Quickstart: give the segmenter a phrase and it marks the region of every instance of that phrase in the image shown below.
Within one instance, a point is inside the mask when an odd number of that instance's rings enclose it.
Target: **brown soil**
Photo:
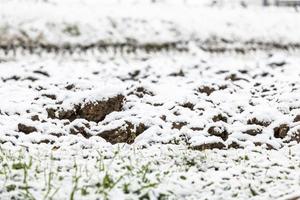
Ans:
[[[202,150],[213,149],[221,149],[225,148],[225,145],[223,143],[217,142],[219,143],[210,143],[204,144],[197,146],[192,147],[192,149],[197,150],[204,151]]]
[[[294,122],[300,122],[300,115],[298,115],[294,118]]]
[[[243,133],[253,136],[255,136],[262,133],[262,128],[257,128],[253,129],[249,129],[243,132]]]
[[[249,119],[247,122],[247,124],[254,124],[266,127],[270,125],[272,123],[270,122],[264,121],[260,121],[256,118],[251,118],[253,119]]]
[[[208,131],[209,134],[212,135],[219,137],[220,137],[225,141],[226,141],[228,137],[228,133],[226,129],[225,129],[222,131],[217,130],[220,129],[222,130],[222,127],[219,127],[213,126],[209,128]]]
[[[172,125],[172,129],[176,129],[180,130],[182,127],[187,125],[187,122],[173,122]]]
[[[274,130],[274,135],[276,138],[280,138],[282,139],[286,137],[288,132],[290,129],[288,125],[287,124],[283,124],[278,127],[275,127]]]
[[[200,93],[204,93],[208,95],[208,96],[215,91],[215,88],[207,86],[203,86],[198,89],[198,90]]]
[[[89,125],[88,124],[84,126],[79,126],[75,125],[74,127],[70,128],[70,133],[74,135],[76,135],[80,134],[84,137],[86,138],[90,138],[92,136],[89,132],[88,127],[89,129]]]
[[[117,95],[117,96],[109,98],[108,100],[104,101],[91,102],[86,104],[82,106],[81,104],[75,105],[73,109],[69,110],[62,110],[56,111],[55,109],[49,108],[47,110],[49,119],[50,118],[67,119],[71,121],[76,120],[74,119],[82,118],[91,121],[97,122],[102,121],[105,117],[107,115],[115,111],[121,111],[123,104],[124,96],[122,95]],[[58,116],[55,114],[58,113]]]
[[[144,132],[148,127],[141,123],[137,126],[136,126],[130,122],[126,121],[124,125],[115,129],[102,132],[97,135],[103,138],[108,142],[113,143],[111,144],[121,143],[125,143],[132,144],[137,136]]]
[[[33,132],[35,132],[38,130],[36,128],[32,126],[28,126],[24,124],[20,123],[18,125],[18,131],[21,132],[26,133],[24,134],[29,134]]]
[[[140,98],[144,97],[145,95],[154,96],[153,92],[152,92],[148,90],[143,87],[138,87],[133,91],[128,94],[129,95],[135,95]]]
[[[215,122],[220,121],[227,122],[227,117],[224,116],[220,114],[216,115],[211,119]]]

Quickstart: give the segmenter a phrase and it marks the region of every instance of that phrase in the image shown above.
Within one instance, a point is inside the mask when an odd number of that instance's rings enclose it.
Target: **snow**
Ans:
[[[142,123],[150,127],[155,126],[155,133],[163,136],[154,137],[152,131],[149,137],[139,136],[145,140],[158,142],[162,141],[167,142],[177,138],[181,135],[187,136],[193,144],[205,142],[206,138],[210,141],[215,140],[206,133],[210,127],[215,126],[227,130],[229,139],[224,144],[229,145],[231,140],[247,140],[247,143],[251,142],[272,143],[275,148],[283,147],[285,141],[274,137],[273,129],[283,124],[289,124],[292,131],[296,131],[294,119],[297,114],[300,101],[297,86],[300,72],[297,66],[299,58],[292,53],[285,58],[286,66],[274,68],[270,66],[277,54],[267,59],[264,53],[258,52],[254,55],[228,56],[216,56],[203,52],[194,55],[173,52],[173,56],[163,55],[155,56],[149,55],[146,62],[137,57],[124,60],[123,56],[116,55],[113,60],[105,58],[105,54],[101,54],[101,62],[95,60],[93,56],[86,55],[83,60],[74,60],[78,55],[50,55],[43,57],[27,56],[20,55],[16,56],[14,61],[8,61],[0,63],[0,72],[4,79],[14,76],[20,76],[19,80],[7,80],[0,86],[1,110],[2,131],[18,134],[17,123],[23,123],[35,126],[39,134],[46,135],[54,131],[69,135],[69,126],[64,126],[65,120],[49,119],[46,108],[60,108],[60,110],[71,110],[75,104],[101,101],[120,94],[124,95],[125,99],[122,111],[109,114],[104,120],[98,123],[91,123],[85,120],[84,123],[89,123],[91,127],[89,129],[92,135],[96,135],[102,131],[114,129],[127,121],[137,124]],[[146,94],[141,97],[131,94],[137,87],[143,87],[153,93],[153,95]],[[254,128],[262,129],[262,133],[254,137],[242,132]],[[268,127],[249,125],[248,121],[255,118],[263,123],[271,124]],[[196,91],[203,86],[217,88],[209,95]],[[218,115],[226,116],[226,121],[215,122],[211,119]],[[182,129],[178,130],[172,127],[172,123],[181,123],[186,123]],[[127,78],[136,70],[140,70],[136,80]],[[36,69],[49,73],[49,77],[34,73]],[[227,78],[235,73],[240,80],[233,81]],[[41,121],[30,121],[32,115],[38,115]],[[34,82],[23,79],[29,76],[39,78]],[[70,84],[74,84],[76,89],[68,90],[64,88]],[[185,76],[175,76],[171,75],[181,70]],[[182,107],[186,103],[193,104],[193,109]],[[81,119],[76,119],[71,125],[82,124]],[[44,94],[57,96],[55,100],[49,98]],[[19,139],[30,140],[29,136],[25,135]],[[228,70],[224,73],[217,73],[224,69]],[[246,70],[250,71],[244,74],[239,71]],[[193,128],[200,128],[204,131],[193,130]],[[217,89],[223,85],[227,87],[223,89]],[[160,119],[164,115],[166,116],[165,120]],[[259,77],[265,72],[265,77]],[[218,61],[222,58],[222,63]]]
[[[0,199],[72,199],[72,194],[77,199],[136,199],[140,198],[159,199],[278,199],[299,198],[300,121],[295,119],[300,115],[300,82],[299,31],[300,23],[299,14],[295,9],[271,7],[264,8],[260,6],[261,1],[219,0],[214,3],[210,0],[201,1],[191,0],[161,0],[154,2],[147,0],[86,0],[43,1],[33,0],[0,0]],[[106,114],[103,120],[88,120],[81,116],[58,118],[58,112],[81,109],[87,105],[106,101],[119,95],[125,96],[121,108]],[[116,134],[116,138],[132,137],[118,144],[109,140]],[[20,124],[32,130],[28,132],[21,129]],[[53,109],[56,115],[51,117],[48,110]]]
[[[0,8],[1,18],[0,25],[1,45],[18,45],[22,42],[32,45],[38,44],[62,46],[68,44],[75,46],[82,45],[120,43],[131,41],[138,44],[152,43],[181,42],[195,43],[205,48],[212,46],[231,48],[255,47],[252,43],[257,44],[262,43],[267,46],[274,43],[284,45],[299,45],[299,30],[300,22],[298,13],[293,10],[270,7],[268,9],[256,6],[248,9],[237,7],[229,9],[225,7],[213,7],[208,9],[201,4],[197,5],[184,4],[181,0],[174,4],[162,3],[155,4],[143,3],[125,3],[117,6],[113,3],[101,3],[94,1],[75,1],[79,3],[50,1],[46,3],[31,1],[17,3],[13,1],[3,1]]]
[[[77,186],[75,197],[82,199],[108,198],[113,199],[137,199],[148,193],[151,200],[163,195],[169,199],[187,198],[206,199],[227,199],[231,198],[242,199],[287,199],[291,197],[298,197],[299,182],[300,178],[299,169],[299,147],[285,148],[278,150],[266,150],[262,148],[219,150],[208,150],[204,152],[189,150],[182,146],[166,145],[153,146],[143,149],[132,146],[118,146],[90,148],[82,150],[67,148],[52,150],[47,146],[40,146],[38,150],[30,149],[30,156],[22,147],[16,155],[15,147],[5,146],[5,150],[1,150],[1,156],[8,156],[3,162],[12,172],[12,176],[7,179],[0,180],[4,188],[15,184],[16,188],[27,185],[36,189],[29,192],[36,200],[44,197],[49,193],[48,199],[56,190],[54,199],[64,199],[70,197],[73,189]],[[12,165],[21,162],[28,163],[32,158],[32,165],[28,170],[28,176],[26,182],[22,184],[23,170],[12,169]],[[16,189],[7,193],[2,193],[2,198],[8,198],[12,196],[25,197]],[[102,184],[103,177],[107,175],[115,185],[111,188]],[[46,188],[51,184],[50,191]],[[124,187],[128,188],[125,194]],[[87,193],[81,192],[86,189]],[[16,161],[12,159],[19,157]],[[1,165],[0,169],[4,169]]]

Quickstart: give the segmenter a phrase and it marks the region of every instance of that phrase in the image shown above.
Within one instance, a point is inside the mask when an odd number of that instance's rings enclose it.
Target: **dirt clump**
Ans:
[[[85,124],[84,126],[80,126],[76,125],[71,128],[70,129],[70,134],[75,135],[81,134],[82,136],[86,138],[90,138],[92,136],[89,132],[88,128],[90,128],[89,124]]]
[[[53,100],[56,100],[57,96],[56,98],[56,95],[52,94],[42,94],[41,96],[49,98]]]
[[[266,146],[266,149],[269,150],[274,150],[275,149],[271,144],[258,142],[254,142],[254,145],[257,146]]]
[[[252,124],[258,125],[266,127],[270,125],[271,123],[272,122],[265,121],[261,121],[254,117],[254,118],[248,120],[247,123],[247,124],[251,125]]]
[[[185,72],[184,74],[183,70],[178,70],[180,71],[169,74],[169,76],[178,77],[184,77],[185,76]]]
[[[35,132],[38,130],[36,128],[32,126],[28,126],[24,124],[20,123],[18,125],[18,131],[21,132],[26,133],[24,134],[29,134],[33,132]]]
[[[21,77],[14,75],[13,76],[6,78],[1,78],[3,82],[5,82],[11,80],[17,81],[20,80]]]
[[[102,121],[105,117],[107,115],[115,111],[121,111],[123,103],[124,97],[125,96],[119,95],[118,96],[110,98],[106,101],[98,101],[95,103],[89,103],[83,106],[84,107],[78,110],[78,115],[82,118],[87,119],[85,120],[97,122]]]
[[[201,151],[209,149],[222,149],[226,147],[223,143],[219,142],[215,142],[211,143],[206,143],[196,146],[190,147],[194,150],[199,150]]]
[[[66,88],[64,89],[71,90],[75,88],[75,85],[74,84],[70,84],[64,87]]]
[[[248,82],[250,81],[244,78],[239,77],[237,74],[232,74],[228,76],[224,79],[227,80],[229,80],[235,82],[233,81],[238,81],[242,80]]]
[[[47,108],[46,111],[48,115],[48,118],[55,119],[56,117],[56,113],[55,115],[56,110],[53,108]]]
[[[187,125],[187,122],[173,122],[172,125],[172,129],[176,129],[181,130],[182,127]]]
[[[32,76],[29,76],[24,78],[23,77],[22,81],[28,80],[34,82],[40,79],[37,78]]]
[[[191,130],[196,131],[201,131],[205,129],[202,127],[192,127]]]
[[[276,127],[272,130],[274,130],[274,137],[283,139],[284,138],[286,137],[288,132],[290,129],[288,125],[286,124],[281,124],[280,126]]]
[[[209,134],[214,136],[221,137],[225,142],[228,138],[228,133],[226,129],[227,128],[215,126],[213,126],[209,128],[208,131]]]
[[[112,112],[117,111],[121,111],[123,104],[124,96],[122,95],[117,95],[106,100],[93,102],[90,102],[83,105],[81,104],[74,105],[73,109],[67,110],[62,110],[51,108],[47,108],[46,110],[48,114],[48,117],[53,119],[57,118],[62,120],[63,119],[67,119],[71,121],[72,121],[79,118],[89,120],[87,121],[92,121],[97,122],[102,121],[106,116]]]
[[[242,148],[242,146],[236,142],[232,142],[232,143],[228,145],[228,149],[233,148],[234,149],[238,149]]]
[[[193,111],[194,109],[195,104],[194,106],[194,104],[190,102],[187,102],[181,105],[181,106],[185,108],[188,108]]]
[[[300,115],[297,115],[294,119],[293,123],[294,122],[300,122]]]
[[[45,71],[40,70],[36,70],[32,72],[38,74],[45,76],[46,77],[50,77],[50,75]]]
[[[31,115],[31,120],[34,121],[39,121],[40,120],[38,115],[33,115],[32,117]]]
[[[255,135],[261,134],[263,129],[260,127],[256,128],[251,128],[243,132],[245,134],[246,134],[253,136],[257,136]]]
[[[212,120],[215,122],[222,121],[227,123],[227,117],[222,115],[223,114],[219,114],[214,116],[213,116]]]
[[[298,131],[292,133],[290,141],[297,141],[295,142],[300,143],[300,129],[296,130]]]
[[[63,120],[61,119],[67,119],[71,121],[73,121],[78,118],[80,118],[79,114],[78,113],[78,112],[81,108],[81,104],[77,104],[79,105],[74,105],[73,109],[71,110],[59,110],[58,113],[58,117],[59,119]],[[50,116],[52,116],[53,112],[52,114],[53,110],[51,108],[50,111]],[[54,109],[54,118],[57,118],[56,116],[56,112]],[[49,112],[48,115],[49,117]]]
[[[201,87],[197,90],[201,93],[204,93],[208,95],[206,96],[208,96],[214,92],[215,90],[216,92],[216,89],[212,87],[207,86],[203,86]]]
[[[128,94],[129,95],[135,95],[140,98],[143,98],[145,95],[154,96],[153,92],[150,91],[143,87],[138,87],[133,91]]]
[[[126,121],[125,120],[125,124],[117,128],[110,130],[105,131],[98,134],[98,136],[99,136],[105,139],[106,141],[111,143],[112,144],[121,143],[125,143],[132,144],[137,136],[144,132],[148,127],[147,127],[142,123],[138,124],[140,125],[135,125],[130,122]]]
[[[274,68],[275,67],[282,67],[288,63],[284,61],[280,61],[278,62],[272,62],[267,65]]]

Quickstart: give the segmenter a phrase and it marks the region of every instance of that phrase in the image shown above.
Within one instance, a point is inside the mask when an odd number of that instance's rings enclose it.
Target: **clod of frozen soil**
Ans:
[[[193,146],[192,149],[197,150],[204,151],[202,150],[213,149],[221,149],[225,148],[225,145],[223,143],[219,142],[214,142],[216,143],[207,143],[196,146]]]
[[[65,88],[65,89],[69,90],[73,90],[71,89],[75,88],[75,85],[73,84],[68,84]]]
[[[253,136],[255,136],[262,133],[262,128],[260,127],[256,127],[258,128],[252,128],[245,131],[243,133]]]
[[[50,75],[45,71],[40,70],[36,70],[32,72],[38,74],[45,76],[45,77],[49,77]]]
[[[38,115],[33,115],[31,118],[32,121],[39,121],[40,120]]]
[[[180,77],[184,77],[185,76],[185,72],[184,74],[183,70],[180,70],[180,71],[172,73],[168,76],[172,76],[177,77],[179,76]]]
[[[227,117],[226,117],[221,114],[217,114],[219,115],[216,115],[211,119],[215,122],[220,121],[227,122]]]
[[[249,119],[247,122],[247,124],[253,124],[262,126],[266,127],[270,125],[272,123],[268,121],[261,121],[256,118],[251,118],[253,119]]]
[[[55,99],[57,98],[56,95],[52,94],[42,94],[42,96],[46,97],[53,100],[57,100]]]
[[[67,110],[59,110],[58,113],[58,118],[56,115],[56,110],[49,108],[47,110],[49,119],[50,118],[52,118],[67,119],[71,121],[80,118],[90,121],[98,122],[104,120],[105,116],[115,111],[121,111],[123,103],[124,97],[123,95],[118,95],[114,97],[112,97],[107,100],[92,102],[82,105],[80,104],[74,105],[73,109]]]
[[[18,131],[21,132],[26,133],[24,134],[29,134],[36,131],[38,130],[36,128],[32,126],[28,126],[24,124],[20,123],[18,125]]]
[[[234,82],[234,81],[238,81],[243,80],[248,82],[250,81],[244,78],[239,77],[237,74],[232,74],[228,76],[224,79],[226,80],[230,80]]]
[[[274,130],[274,135],[276,138],[280,138],[282,139],[286,137],[288,132],[290,129],[288,125],[287,124],[283,124],[278,127],[275,127]]]
[[[144,97],[146,95],[154,96],[153,92],[150,91],[143,87],[138,87],[133,91],[128,94],[129,95],[135,95],[140,98]]]
[[[204,85],[198,88],[197,90],[198,92],[207,94],[207,96],[209,96],[214,92],[219,90],[223,90],[227,88],[227,85],[214,85],[214,84],[210,86],[206,85]]]
[[[185,108],[188,108],[193,111],[194,109],[195,104],[194,106],[194,104],[190,102],[187,102],[181,105],[181,106]]]
[[[183,127],[187,125],[187,122],[173,122],[172,125],[173,130],[174,129],[178,129],[179,130]]]
[[[292,133],[291,138],[290,140],[293,141],[297,141],[295,142],[300,143],[300,129],[296,131],[297,132]]]
[[[203,86],[198,89],[198,90],[200,93],[204,93],[208,95],[208,96],[215,91],[215,88],[207,86]]]
[[[226,141],[228,137],[228,133],[226,129],[226,128],[223,127],[213,126],[208,129],[208,133],[215,136],[220,137],[225,141]]]
[[[298,115],[294,118],[294,122],[300,122],[300,115]]]
[[[141,123],[137,126],[133,124],[130,122],[126,121],[125,124],[120,127],[117,128],[112,130],[108,130],[98,134],[98,136],[102,137],[103,138],[108,142],[113,143],[111,144],[122,143],[126,143],[130,144],[134,142],[135,138],[146,130],[148,127]]]
[[[79,110],[78,111],[80,118],[83,118],[89,121],[92,121],[97,122],[102,121],[105,117],[107,115],[112,112],[117,111],[121,111],[124,98],[124,96],[120,95],[118,95],[118,96],[110,98],[106,101],[98,101],[95,103],[89,103],[85,105]]]
[[[80,126],[76,125],[74,127],[70,128],[70,134],[77,135],[77,134],[81,134],[83,137],[88,138],[92,136],[89,132],[89,128],[90,128],[89,124],[84,124],[84,126]]]

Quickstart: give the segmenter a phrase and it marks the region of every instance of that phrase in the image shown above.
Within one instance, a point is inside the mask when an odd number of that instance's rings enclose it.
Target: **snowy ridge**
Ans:
[[[173,4],[167,2],[154,4],[148,3],[129,3],[123,2],[122,6],[117,6],[113,3],[96,3],[92,1],[84,2],[80,1],[70,4],[66,1],[62,2],[51,1],[47,3],[31,1],[22,1],[17,3],[13,1],[2,1],[0,9],[1,16],[0,27],[0,46],[4,49],[15,47],[32,48],[42,47],[48,49],[64,48],[68,49],[115,46],[120,47],[127,46],[136,48],[148,44],[156,45],[165,44],[168,48],[183,45],[187,48],[192,44],[208,50],[212,48],[217,50],[228,49],[246,50],[257,49],[267,49],[278,48],[282,49],[293,48],[299,48],[300,44],[299,34],[300,20],[299,14],[291,9],[287,9],[252,7],[248,8],[235,7],[231,9],[224,7],[212,7],[208,9],[206,5],[177,2]]]

